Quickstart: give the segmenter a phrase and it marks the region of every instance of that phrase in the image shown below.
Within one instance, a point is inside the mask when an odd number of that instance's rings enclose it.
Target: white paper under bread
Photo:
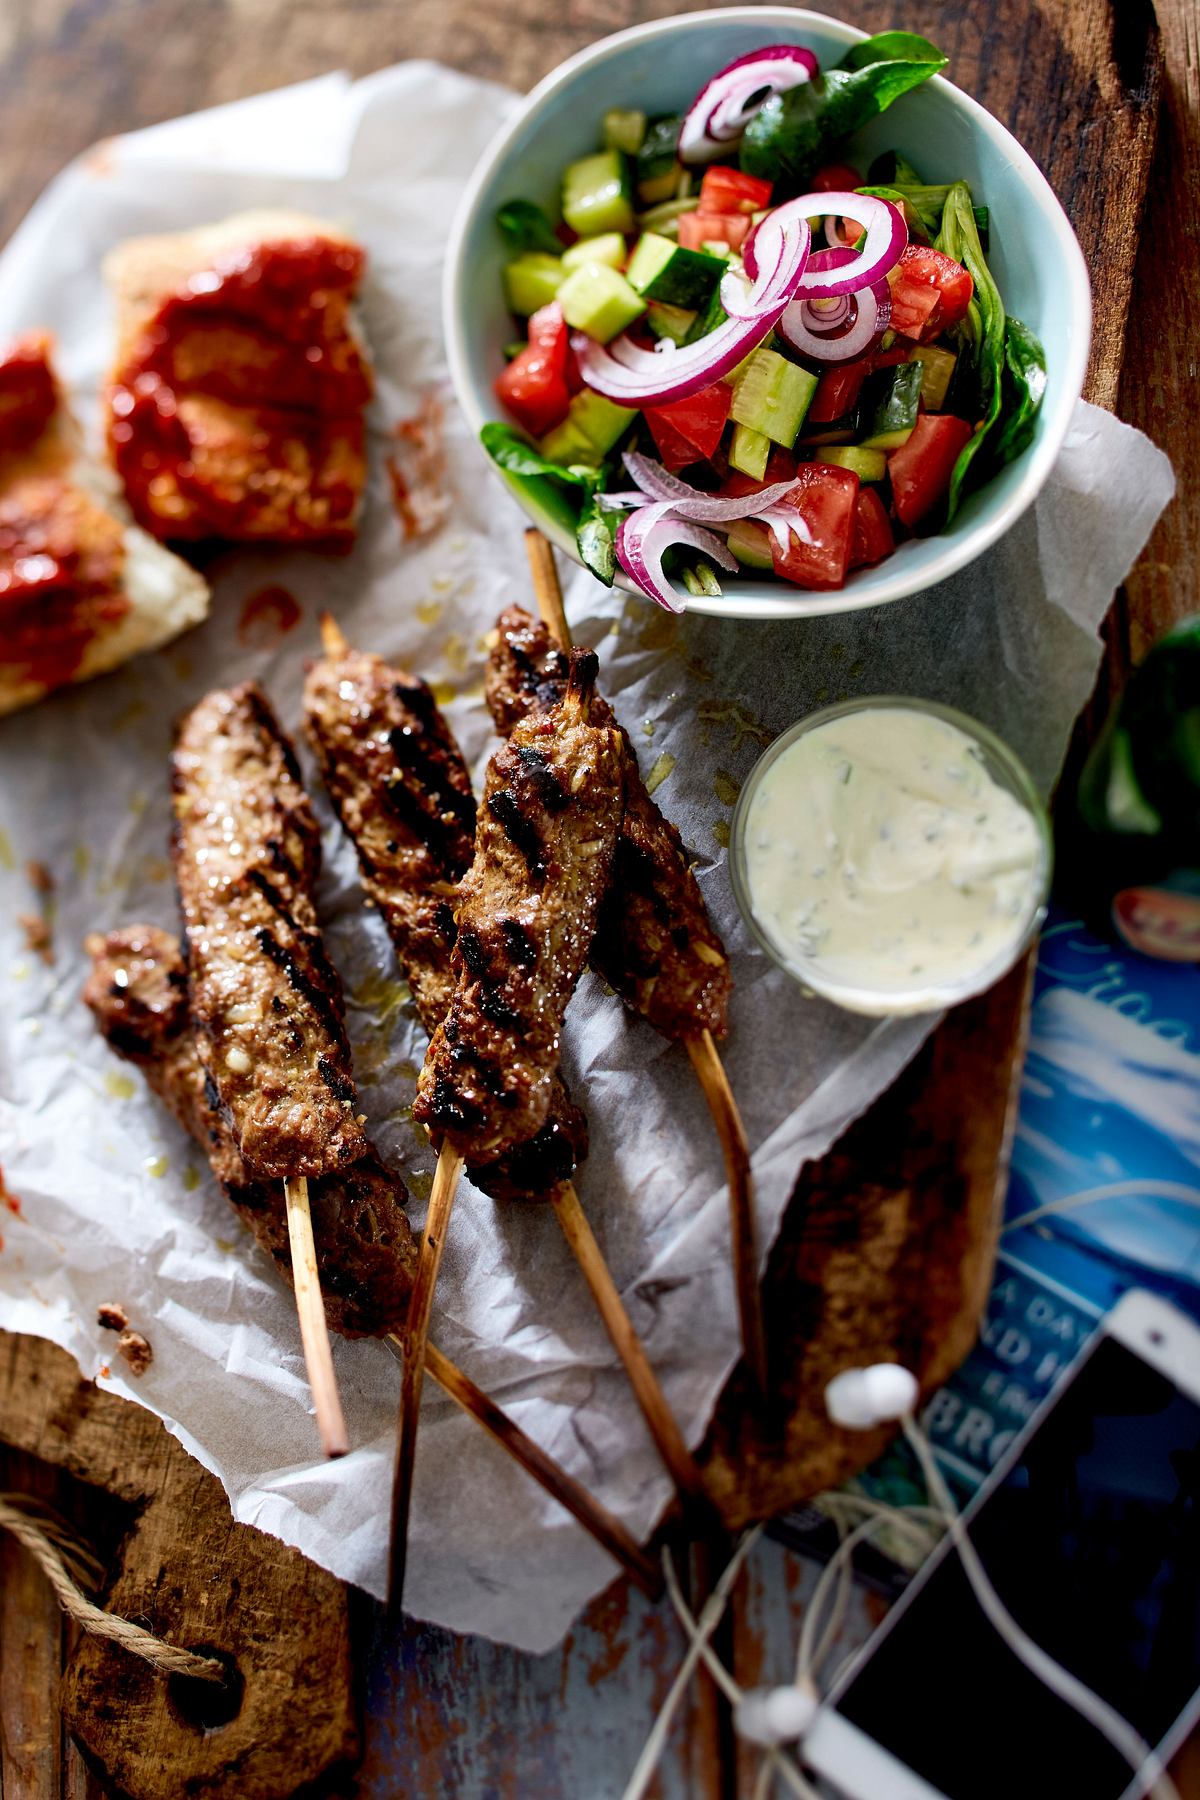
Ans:
[[[320,1464],[292,1302],[208,1178],[196,1152],[97,1038],[79,1000],[84,932],[139,918],[175,921],[166,850],[170,720],[210,685],[258,674],[294,727],[304,658],[315,654],[317,610],[331,605],[349,636],[459,690],[449,714],[478,770],[493,742],[480,695],[480,641],[502,603],[529,598],[518,513],[449,409],[454,515],[437,538],[403,544],[378,463],[387,428],[416,411],[428,382],[445,379],[437,326],[441,244],[464,176],[513,101],[498,89],[417,63],[351,86],[340,76],[121,140],[70,169],[46,194],[0,260],[0,332],[45,323],[59,334],[67,379],[95,389],[109,350],[100,257],[127,233],[178,229],[248,205],[293,205],[348,224],[372,256],[363,314],[380,373],[372,496],[359,549],[349,560],[230,553],[215,570],[213,617],[184,644],[0,727],[0,1159],[23,1218],[0,1217],[0,1326],[52,1336],[108,1385],[153,1407],[225,1483],[236,1511],[377,1594],[383,1586],[397,1365],[384,1345],[338,1343],[336,1361],[355,1453],[339,1464]],[[575,574],[567,597],[577,640],[600,643],[605,681],[649,771],[665,752],[676,760],[657,796],[700,857],[702,886],[733,954],[737,985],[726,1061],[754,1146],[762,1243],[772,1240],[800,1160],[820,1153],[911,1057],[931,1022],[869,1023],[805,998],[754,951],[735,914],[715,832],[766,736],[840,693],[913,692],[964,706],[1009,738],[1047,790],[1098,665],[1097,624],[1173,487],[1169,465],[1143,437],[1085,406],[1038,507],[978,565],[933,592],[870,614],[778,627],[667,617]],[[580,1193],[676,1411],[695,1440],[737,1350],[720,1155],[685,1059],[585,977],[567,1025],[566,1070],[591,1117],[592,1151]],[[639,1534],[653,1525],[668,1486],[552,1218],[539,1208],[498,1207],[464,1187],[455,1212],[434,1312],[434,1339]],[[418,1615],[538,1650],[549,1648],[613,1568],[591,1542],[427,1382],[405,1602]],[[362,909],[351,853],[331,828],[322,902],[330,946],[346,978],[364,1101],[385,1151],[427,1182],[433,1163],[405,1115],[424,1041],[394,987],[392,956],[378,919]],[[22,869],[35,856],[58,876],[57,965],[49,972],[26,953],[12,916],[31,902]],[[271,653],[238,643],[243,598],[278,581],[303,601],[303,623]],[[94,1321],[104,1299],[119,1300],[155,1348],[152,1370],[135,1383]]]

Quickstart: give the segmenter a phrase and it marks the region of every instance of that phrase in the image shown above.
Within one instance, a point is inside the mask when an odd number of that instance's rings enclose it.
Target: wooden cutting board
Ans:
[[[64,1657],[63,1715],[93,1769],[134,1800],[234,1794],[239,1800],[289,1794],[353,1756],[355,1740],[346,1595],[334,1581],[270,1538],[232,1522],[219,1487],[147,1413],[96,1390],[54,1346],[0,1336],[0,1485],[48,1495],[96,1541],[109,1564],[106,1604],[144,1618],[175,1641],[232,1650],[245,1688],[237,1716],[213,1731],[196,1715],[194,1694],[167,1691],[117,1649],[66,1640],[39,1577],[0,1539],[0,1790],[5,1800],[79,1800],[93,1780],[60,1735],[52,1695]],[[703,1453],[727,1525],[769,1515],[874,1457],[883,1440],[830,1433],[819,1400],[826,1378],[846,1362],[898,1355],[935,1386],[972,1344],[990,1275],[1022,1049],[1027,969],[949,1017],[901,1080],[798,1185],[766,1279],[772,1361],[783,1377],[783,1424],[760,1425],[736,1374],[721,1401]],[[289,0],[94,1],[83,14],[16,0],[16,24],[0,46],[0,214],[7,228],[65,156],[107,133],[347,64],[356,72],[422,54],[524,87],[594,36],[672,10],[670,0],[618,0],[524,16],[469,0],[423,0],[390,9],[354,0],[328,12],[328,32]],[[944,4],[846,0],[838,13],[871,31],[898,24],[933,35],[950,52],[955,79],[1007,124],[1046,170],[1079,232],[1099,299],[1087,396],[1110,407],[1116,400],[1133,281],[1134,251],[1153,155],[1162,71],[1150,0],[945,0]],[[94,78],[103,68],[123,71],[117,87]]]

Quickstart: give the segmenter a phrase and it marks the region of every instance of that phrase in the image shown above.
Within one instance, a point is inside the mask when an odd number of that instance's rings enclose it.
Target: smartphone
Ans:
[[[1008,1611],[1042,1648],[1119,1712],[1166,1762],[1200,1715],[1200,1327],[1155,1295],[1133,1290],[1114,1308],[973,1499],[963,1516],[983,1565]],[[947,1535],[874,1635],[835,1683],[802,1744],[802,1759],[852,1800],[1135,1800],[1148,1788],[1102,1735],[1033,1677],[987,1622]]]

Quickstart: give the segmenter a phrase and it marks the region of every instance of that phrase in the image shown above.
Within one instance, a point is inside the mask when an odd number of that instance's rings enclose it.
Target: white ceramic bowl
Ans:
[[[982,106],[940,76],[901,98],[852,141],[860,165],[885,148],[896,148],[932,182],[966,178],[977,202],[992,209],[989,263],[1007,310],[1036,330],[1047,353],[1047,387],[1031,447],[964,504],[952,525],[938,536],[908,541],[879,567],[854,572],[838,593],[808,593],[775,580],[721,575],[722,597],[686,600],[690,611],[757,619],[781,619],[855,610],[891,601],[931,586],[975,559],[1016,521],[1037,495],[1054,464],[1082,386],[1090,341],[1091,301],[1086,265],[1070,224],[1042,173],[1016,140]],[[564,165],[597,148],[604,111],[617,106],[659,113],[684,110],[706,79],[740,53],[778,41],[809,45],[823,66],[834,64],[863,33],[830,17],[788,7],[733,7],[666,18],[607,37],[560,65],[537,86],[488,149],[468,185],[452,227],[445,270],[442,321],[455,392],[473,430],[504,415],[491,390],[513,328],[503,298],[501,272],[506,254],[493,220],[502,202],[527,196],[557,217],[559,183]],[[569,510],[556,507],[549,481],[543,506],[512,488],[526,511],[565,553],[578,560]]]

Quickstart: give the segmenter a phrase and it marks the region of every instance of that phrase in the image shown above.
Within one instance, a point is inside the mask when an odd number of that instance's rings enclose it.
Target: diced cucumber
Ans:
[[[613,232],[627,233],[633,230],[634,220],[628,160],[618,151],[608,150],[570,164],[564,172],[562,210],[566,223],[583,238]]]
[[[651,120],[637,156],[636,179],[638,197],[644,207],[672,199],[678,192],[682,170],[676,155],[679,134],[683,121],[681,115],[668,115]]]
[[[646,321],[649,328],[656,338],[667,338],[680,345],[686,342],[698,316],[695,311],[658,303],[651,303],[647,310]]]
[[[773,561],[771,549],[772,538],[768,528],[751,519],[740,519],[732,522],[728,531],[727,546],[741,566],[761,570],[773,570]]]
[[[699,203],[698,197],[690,196],[671,199],[652,207],[638,215],[638,225],[645,231],[651,231],[670,237],[677,237],[679,220],[684,214],[697,210]]]
[[[894,449],[906,443],[916,423],[925,365],[919,361],[910,361],[875,371],[864,382],[860,397],[860,416],[866,426],[859,442],[863,448]]]
[[[765,434],[739,422],[734,428],[728,454],[730,466],[756,480],[763,480],[772,441]]]
[[[738,370],[730,416],[736,423],[745,425],[788,448],[794,442],[817,387],[818,377],[770,350],[760,348],[752,352]]]
[[[543,439],[539,446],[543,455],[550,460],[568,466],[575,463],[598,465],[621,437],[637,415],[636,410],[619,406],[600,395],[585,389],[571,399],[566,418]]]
[[[629,262],[626,274],[631,285],[646,299],[697,310],[706,305],[726,268],[725,259],[681,247],[667,238],[648,231],[640,239]]]
[[[883,449],[869,449],[854,444],[842,447],[834,446],[823,447],[816,456],[817,461],[845,468],[857,474],[861,482],[875,482],[884,480],[887,473],[887,458]]]
[[[504,283],[507,302],[511,311],[520,316],[529,316],[554,299],[563,281],[565,272],[561,258],[538,252],[529,252],[506,264],[504,271]]]
[[[727,315],[720,301],[720,290],[718,285],[710,297],[707,306],[698,316],[697,320],[686,342],[694,342],[707,335],[726,321]]]
[[[626,257],[626,243],[621,233],[614,232],[581,239],[564,252],[561,260],[565,270],[570,271],[590,263],[603,264],[619,270],[623,267]]]
[[[604,141],[606,149],[615,150],[630,156],[637,156],[646,137],[647,117],[642,111],[613,109],[605,114],[603,124]]]
[[[606,343],[646,310],[645,303],[620,273],[606,264],[586,263],[568,273],[558,291],[557,297],[568,325],[582,331],[598,342]]]
[[[920,361],[923,366],[921,397],[927,411],[938,412],[943,408],[951,379],[958,359],[954,353],[934,345],[917,345],[912,352],[912,359]]]

